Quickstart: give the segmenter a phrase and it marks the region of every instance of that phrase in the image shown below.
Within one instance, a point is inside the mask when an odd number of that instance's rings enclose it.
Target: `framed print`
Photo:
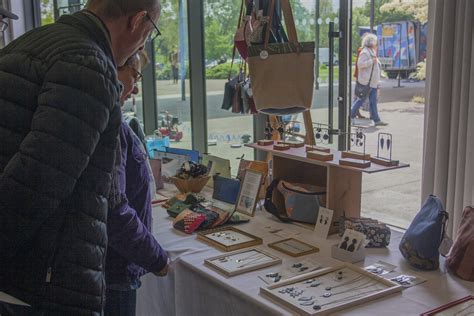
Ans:
[[[214,229],[200,232],[196,235],[198,239],[208,243],[227,252],[258,245],[262,244],[262,239],[233,227],[222,227]]]
[[[275,302],[289,308],[299,315],[311,315],[330,314],[336,311],[341,310],[379,298],[402,290],[402,287],[390,281],[350,264],[346,264],[336,267],[328,268],[298,276],[267,287],[260,288],[260,293]]]
[[[245,172],[240,189],[237,201],[236,210],[238,212],[250,216],[254,216],[255,208],[258,201],[259,193],[264,174],[260,172],[248,169]]]
[[[277,257],[258,249],[253,248],[253,249],[240,250],[235,252],[214,257],[205,260],[206,265],[223,274],[229,277],[252,271],[275,265],[279,264],[283,261]]]
[[[313,253],[319,252],[319,248],[313,246],[293,238],[288,238],[290,239],[285,239],[280,241],[268,244],[269,247],[291,256],[296,257],[302,256]]]
[[[421,316],[442,315],[447,315],[445,316],[452,315],[465,316],[474,314],[474,296],[471,295],[441,306],[437,308],[421,314]]]

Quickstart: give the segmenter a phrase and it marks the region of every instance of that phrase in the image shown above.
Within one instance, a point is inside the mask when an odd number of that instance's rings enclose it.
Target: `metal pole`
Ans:
[[[185,83],[186,77],[186,65],[185,61],[186,53],[186,38],[187,40],[185,28],[186,29],[185,9],[184,5],[183,0],[179,0],[179,59],[180,67],[181,89],[181,100],[186,102],[186,87]]]
[[[319,53],[320,35],[320,26],[318,22],[318,21],[320,17],[320,0],[316,0],[315,17],[315,38],[316,36],[315,43],[315,50],[316,50],[315,54],[316,58],[315,63],[315,89],[319,91],[319,82],[320,72],[319,74],[320,66],[320,57]]]
[[[146,67],[143,72],[142,90],[143,102],[143,123],[144,121],[145,134],[149,135],[153,134],[158,127],[158,106],[157,99],[156,78],[155,67]],[[154,41],[146,44],[145,49],[150,59],[151,65],[155,65],[155,47]]]
[[[328,77],[328,117],[329,133],[330,137],[329,142],[331,145],[333,142],[332,132],[334,123],[334,104],[333,100],[334,88],[334,37],[333,39],[334,33],[334,22],[329,22],[329,31],[328,35],[329,43],[329,54]]]
[[[375,0],[370,0],[370,31],[372,34],[374,30],[375,10]]]

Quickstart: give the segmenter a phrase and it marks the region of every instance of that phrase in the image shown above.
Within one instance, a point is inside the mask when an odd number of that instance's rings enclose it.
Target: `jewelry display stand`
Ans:
[[[287,144],[279,144],[281,143],[273,145],[273,148],[274,150],[283,151],[289,150],[291,147]]]
[[[313,253],[319,252],[319,248],[313,246],[308,244],[292,238],[290,238],[279,241],[268,244],[268,248],[269,247],[286,254],[293,257],[298,257],[306,255]]]
[[[294,141],[278,141],[278,144],[285,145],[291,146],[289,147],[291,148],[298,148],[303,147],[305,146],[304,142]]]
[[[274,144],[274,140],[273,140],[263,139],[265,140],[260,140],[256,143],[258,143],[258,145],[263,146],[269,146]]]
[[[281,264],[282,260],[277,257],[258,249],[252,249],[242,250],[210,258],[205,260],[206,265],[229,277],[275,265]]]
[[[356,251],[352,252],[342,249],[339,248],[338,244],[334,244],[331,249],[331,253],[332,257],[341,261],[345,262],[354,263],[362,261],[366,260],[365,259],[366,254],[365,247],[360,247],[360,249]]]
[[[377,152],[377,156],[370,159],[374,163],[389,167],[393,166],[397,166],[400,162],[397,160],[392,160],[393,137],[392,134],[386,133],[379,133],[378,135]]]
[[[341,152],[341,157],[340,164],[343,165],[359,168],[369,168],[371,165],[370,154],[366,154],[366,135],[359,131],[355,133],[349,133],[350,138],[351,140],[352,148],[362,147],[363,152],[351,151],[345,151]]]
[[[324,269],[292,278],[277,284],[260,288],[260,293],[264,296],[277,303],[286,306],[301,315],[311,315],[328,314],[379,298],[402,290],[402,287],[390,281],[359,268],[350,264],[346,264],[338,267]]]
[[[334,159],[334,155],[331,153],[324,152],[316,150],[310,150],[312,151],[307,151],[306,154],[307,158],[320,161],[331,161]]]
[[[306,152],[313,151],[318,151],[328,153],[332,152],[331,151],[331,149],[329,148],[318,146],[306,146]]]

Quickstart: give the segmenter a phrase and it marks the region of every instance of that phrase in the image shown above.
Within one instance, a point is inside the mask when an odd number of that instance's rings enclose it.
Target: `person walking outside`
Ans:
[[[368,34],[362,38],[362,48],[357,62],[358,74],[357,79],[360,84],[370,86],[370,91],[368,95],[370,115],[376,126],[384,126],[389,124],[382,121],[378,113],[377,102],[378,90],[381,74],[381,66],[377,56],[377,36],[373,34]],[[355,119],[365,100],[357,97],[352,106],[350,119]]]

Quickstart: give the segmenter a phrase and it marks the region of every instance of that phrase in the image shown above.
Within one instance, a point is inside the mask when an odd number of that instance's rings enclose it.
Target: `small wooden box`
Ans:
[[[302,142],[296,141],[278,141],[278,144],[287,145],[291,147],[292,148],[300,148],[305,146],[306,145]]]
[[[258,140],[257,144],[261,146],[267,146],[272,145],[274,144],[274,140],[267,140],[263,139],[265,140]]]
[[[377,157],[372,157],[371,160],[373,163],[388,167],[398,166],[399,165],[399,161],[397,160],[390,160],[385,158]]]
[[[351,151],[342,151],[341,154],[341,158],[346,158],[362,160],[366,160],[370,161],[371,157],[370,154],[364,154],[359,152]]]
[[[274,150],[283,151],[289,150],[290,148],[291,147],[287,144],[274,144],[273,147]]]
[[[322,152],[317,150],[313,150],[311,151],[307,151],[307,158],[308,158],[320,161],[331,161],[334,159],[334,155],[330,153]]]
[[[318,151],[322,152],[329,153],[331,152],[330,148],[328,148],[317,146],[306,146],[306,152],[313,151]]]
[[[369,160],[363,160],[347,158],[345,159],[340,159],[338,164],[343,165],[358,168],[363,168],[361,169],[369,168],[371,165],[371,161]]]

